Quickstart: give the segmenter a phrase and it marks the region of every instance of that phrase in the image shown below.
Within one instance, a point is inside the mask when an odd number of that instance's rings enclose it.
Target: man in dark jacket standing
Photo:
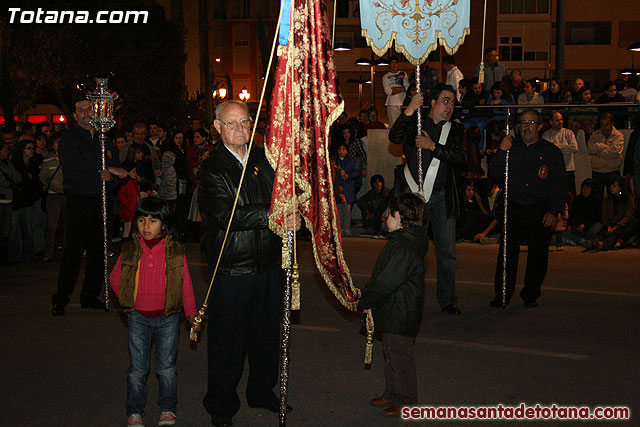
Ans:
[[[106,181],[108,192],[116,187],[112,174],[122,177],[127,176],[127,172],[120,168],[118,151],[111,141],[107,140],[106,151],[106,160],[107,170],[101,170],[101,157],[98,137],[90,123],[92,112],[92,103],[88,100],[82,99],[75,102],[73,115],[78,125],[62,136],[59,148],[59,153],[62,165],[63,181],[65,197],[64,232],[64,248],[59,272],[57,292],[52,296],[52,314],[56,316],[65,314],[65,308],[73,291],[82,261],[83,253],[86,249],[85,266],[85,278],[80,299],[82,308],[105,309],[105,304],[97,299],[104,280],[103,231],[101,200],[101,181]],[[113,199],[108,193],[107,201]],[[107,212],[112,211],[107,206]]]
[[[568,186],[562,153],[554,144],[538,137],[543,124],[540,115],[536,110],[529,109],[520,114],[518,125],[519,135],[515,140],[508,134],[502,141],[498,151],[489,165],[489,177],[496,182],[504,180],[507,150],[510,150],[509,167],[508,195],[506,287],[506,304],[514,293],[520,244],[527,240],[528,248],[527,263],[523,289],[520,294],[526,308],[537,307],[537,299],[541,293],[541,286],[547,271],[549,245],[553,229],[558,221],[558,214],[563,213],[568,196]],[[502,307],[503,240],[501,237],[494,282],[495,298],[490,302],[491,307]]]
[[[432,224],[434,242],[437,249],[437,299],[443,311],[452,314],[460,314],[455,288],[456,251],[455,247],[456,233],[456,219],[459,214],[459,202],[454,169],[466,165],[467,160],[463,144],[464,127],[459,123],[450,122],[456,98],[454,89],[450,85],[438,84],[432,92],[429,114],[423,118],[421,134],[417,136],[417,118],[415,112],[423,105],[423,93],[416,94],[409,105],[391,129],[389,135],[390,142],[403,145],[403,150],[407,163],[404,170],[404,180],[401,187],[393,190],[396,196],[403,191],[418,192],[418,148],[422,148],[423,195],[426,201],[427,222]]]
[[[202,248],[204,256],[212,272],[217,264],[239,184],[244,163],[247,169],[238,198],[237,205],[215,279],[209,304],[208,341],[208,390],[203,402],[214,426],[232,425],[232,417],[239,411],[240,401],[236,389],[242,375],[245,353],[248,357],[250,371],[246,392],[247,402],[250,407],[266,408],[274,412],[279,412],[279,400],[272,390],[278,380],[281,292],[282,271],[280,267],[281,239],[269,229],[269,212],[275,175],[261,148],[255,147],[248,153],[248,143],[253,122],[245,104],[229,101],[217,107],[215,124],[222,141],[203,164],[198,174],[198,200],[203,222]],[[300,216],[293,221],[287,219],[291,229],[299,226]]]

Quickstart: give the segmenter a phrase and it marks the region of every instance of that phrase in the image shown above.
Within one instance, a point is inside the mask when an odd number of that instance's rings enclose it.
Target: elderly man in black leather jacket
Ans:
[[[243,371],[245,353],[247,351],[250,371],[246,393],[248,405],[279,412],[279,401],[273,391],[278,379],[281,291],[282,272],[280,266],[282,240],[269,229],[269,213],[274,175],[262,149],[254,146],[249,156],[248,145],[252,123],[246,104],[229,101],[217,107],[215,125],[223,140],[203,164],[198,175],[198,201],[203,220],[202,252],[212,271],[217,263],[245,161],[247,166],[238,201],[214,283],[209,305],[208,340],[208,390],[203,402],[214,426],[232,425],[232,417],[239,411],[240,401],[236,389]],[[300,226],[298,216],[290,228]]]
[[[427,214],[427,221],[432,224],[434,242],[437,249],[437,298],[443,312],[451,314],[460,314],[455,289],[455,270],[456,264],[455,237],[456,219],[459,214],[459,202],[454,169],[466,165],[467,159],[463,146],[464,127],[459,123],[450,122],[455,99],[455,91],[450,85],[438,84],[431,94],[429,115],[423,117],[421,134],[417,136],[417,118],[415,112],[423,105],[423,94],[417,94],[389,132],[389,138],[391,142],[402,145],[407,164],[394,189],[394,194],[397,195],[404,191],[418,192],[418,165],[417,156],[418,148],[422,148],[422,166]]]

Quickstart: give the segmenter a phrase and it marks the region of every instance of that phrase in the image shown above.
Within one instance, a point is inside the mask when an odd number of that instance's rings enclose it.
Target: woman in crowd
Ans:
[[[602,206],[602,231],[591,240],[585,240],[583,244],[584,248],[593,252],[615,248],[621,248],[624,244],[626,240],[630,238],[635,231],[636,225],[633,219],[634,207],[634,202],[629,186],[627,178],[620,176],[610,185],[610,194],[606,194]]]
[[[534,104],[544,104],[544,98],[539,92],[539,86],[536,79],[530,79],[525,82],[524,87],[524,92],[518,96],[517,104],[521,105]],[[525,110],[520,108],[518,112],[524,111]]]
[[[337,183],[340,191],[337,200],[337,205],[340,225],[342,232],[342,236],[351,236],[351,213],[352,205],[356,203],[355,180],[360,176],[360,171],[356,161],[349,155],[349,146],[344,142],[339,142],[337,149],[337,157],[335,160],[335,166],[337,178]]]
[[[618,87],[614,81],[607,81],[604,86],[604,93],[596,99],[596,104],[600,104],[621,103],[625,102],[625,98],[618,93]],[[616,110],[615,107],[600,107],[599,110],[612,112],[614,117],[614,126],[618,129],[624,128],[626,115],[619,110]]]
[[[44,159],[40,170],[39,177],[44,186],[44,192],[43,197],[46,198],[42,206],[45,206],[46,218],[45,245],[44,249],[43,261],[49,261],[53,258],[56,233],[61,218],[64,211],[65,202],[63,184],[63,175],[58,150],[60,140],[59,135],[53,135],[50,145],[50,155]]]
[[[625,102],[624,97],[618,93],[617,87],[615,81],[607,81],[605,84],[603,89],[604,93],[596,99],[596,104],[601,104],[614,103]]]
[[[12,225],[9,240],[9,249],[8,258],[10,263],[22,260],[29,261],[33,259],[35,254],[34,243],[33,211],[35,206],[41,210],[40,201],[42,190],[42,184],[39,178],[38,160],[34,159],[35,155],[35,142],[28,140],[23,140],[18,142],[13,154],[12,161],[15,168],[21,175],[21,181],[14,187]]]
[[[189,170],[189,177],[191,185],[190,191],[192,194],[196,187],[196,175],[200,162],[200,152],[206,148],[210,150],[208,140],[209,134],[203,127],[198,129],[193,132],[193,141],[189,141],[186,147],[187,163]]]
[[[587,106],[595,103],[594,98],[593,100],[591,89],[587,87],[582,87],[578,93],[578,99],[575,100],[579,106],[574,107],[573,111],[576,115],[571,120],[577,120],[584,126],[585,120],[593,120],[597,115],[597,107]]]
[[[456,240],[474,240],[476,235],[484,231],[491,222],[493,218],[484,206],[472,180],[466,180],[460,199],[460,217],[457,222],[456,227]]]
[[[126,163],[131,165],[136,171],[136,180],[141,192],[145,192],[155,190],[155,175],[152,162],[150,158],[144,156],[144,152],[142,148],[136,144],[132,144],[128,151]],[[133,206],[135,209],[135,202]]]
[[[488,124],[487,130],[488,135],[486,147],[484,151],[484,155],[486,156],[486,162],[488,166],[491,162],[491,161],[497,152],[499,147],[500,143],[505,136],[504,130],[504,126],[502,126],[498,123],[493,121]]]
[[[345,124],[340,127],[341,138],[339,142],[343,142],[347,145],[349,152],[349,156],[355,160],[361,172],[355,182],[355,191],[357,196],[363,184],[363,178],[367,176],[367,155],[362,141],[356,137],[355,128],[349,124]]]
[[[546,103],[571,103],[572,101],[570,91],[564,90],[560,82],[557,78],[552,78],[549,82],[549,89],[543,92],[542,95]]]
[[[160,189],[158,192],[161,198],[165,199],[175,211],[176,224],[180,237],[184,239],[186,232],[186,222],[190,203],[189,184],[189,176],[186,153],[184,148],[185,140],[185,134],[180,130],[175,130],[166,145],[162,158],[162,179]]]
[[[493,117],[491,121],[505,121],[507,118],[507,110],[506,105],[510,105],[514,104],[513,97],[509,94],[505,84],[501,81],[494,83],[491,89],[491,92],[487,100],[487,105],[503,106],[501,107],[493,108]]]
[[[582,245],[585,240],[589,240],[596,236],[602,229],[602,224],[600,220],[602,209],[602,200],[593,194],[594,183],[592,179],[588,178],[581,183],[581,191],[570,206],[569,218],[567,230],[563,234],[563,241],[573,245]]]
[[[39,132],[34,135],[34,139],[36,146],[36,151],[35,149],[37,155],[41,156],[41,160],[48,158],[52,155],[52,151],[50,150],[50,146],[47,137],[44,133]]]

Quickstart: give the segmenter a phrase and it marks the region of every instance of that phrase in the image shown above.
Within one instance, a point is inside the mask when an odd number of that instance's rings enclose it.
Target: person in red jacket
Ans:
[[[154,334],[156,343],[156,371],[159,383],[158,407],[160,411],[159,425],[174,425],[177,402],[177,377],[176,360],[180,319],[182,309],[192,326],[196,312],[194,292],[183,245],[175,240],[169,231],[171,215],[168,203],[156,197],[146,197],[136,205],[134,221],[137,231],[130,240],[123,244],[121,253],[110,275],[110,283],[123,309],[128,315],[128,341],[130,357],[130,366],[127,372],[127,390],[126,411],[129,426],[144,426],[142,419],[146,402],[146,379],[148,375],[151,341]],[[196,331],[200,328],[193,326]]]
[[[118,211],[120,219],[123,224],[123,238],[127,238],[130,237],[131,227],[135,212],[136,206],[140,199],[140,188],[138,182],[137,183],[138,177],[136,170],[133,166],[133,163],[125,164],[125,169],[129,175],[121,185],[118,190],[117,194],[118,206]]]

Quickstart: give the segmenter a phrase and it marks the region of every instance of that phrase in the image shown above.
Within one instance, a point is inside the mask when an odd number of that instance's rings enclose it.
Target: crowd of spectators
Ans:
[[[167,201],[176,215],[179,238],[184,241],[197,240],[200,218],[193,194],[196,188],[196,175],[201,163],[217,144],[219,135],[213,126],[206,130],[202,120],[193,118],[187,131],[152,121],[148,123],[139,122],[110,136],[118,152],[117,156],[128,176],[115,179],[116,185],[109,193],[109,233],[112,243],[130,238],[133,210],[141,197],[159,196]],[[64,179],[58,147],[65,130],[56,133],[49,122],[41,122],[36,125],[24,124],[18,133],[6,126],[1,129],[0,154],[0,264],[10,264],[29,261],[51,261],[63,244],[63,217],[65,212]]]
[[[546,117],[541,135],[563,151],[571,197],[561,224],[565,227],[556,232],[556,245],[583,244],[587,250],[608,249],[633,244],[638,233],[637,200],[640,193],[640,146],[638,142],[640,117],[633,118],[619,111],[603,112],[603,104],[640,101],[637,76],[630,76],[627,80],[607,81],[595,97],[590,83],[581,78],[575,79],[572,87],[564,87],[559,79],[552,78],[542,93],[538,79],[524,79],[521,70],[508,71],[492,47],[485,52],[484,84],[478,81],[479,65],[473,78],[465,78],[452,56],[442,58],[447,71],[446,82],[455,83],[457,100],[462,112],[458,119],[465,125],[465,149],[468,161],[467,167],[458,171],[463,215],[458,221],[458,240],[493,242],[501,230],[501,182],[490,182],[485,171],[504,136],[507,117],[506,107],[513,105],[512,116],[532,105]],[[113,141],[119,152],[118,159],[127,173],[112,192],[113,206],[110,235],[114,242],[130,237],[133,208],[141,197],[156,195],[167,201],[175,213],[179,238],[184,241],[197,240],[200,218],[197,203],[197,172],[201,163],[216,146],[219,136],[214,126],[195,117],[186,130],[153,121],[136,123],[113,134]],[[50,261],[62,244],[62,218],[65,210],[64,181],[58,149],[62,133],[55,132],[49,122],[24,123],[19,133],[4,126],[0,149],[0,264],[35,260]],[[350,235],[350,214],[354,204],[360,208],[365,235],[380,237],[386,228],[381,217],[390,198],[381,174],[368,178],[367,132],[371,129],[386,129],[387,125],[379,120],[377,108],[373,107],[350,118],[344,112],[333,125],[330,134],[330,152],[334,173],[334,189],[344,236]],[[398,61],[394,56],[388,73],[383,77],[387,111],[394,120],[416,93],[417,83],[415,73],[410,76],[398,69]],[[579,143],[584,145],[591,161],[591,178],[576,183],[576,157]],[[435,69],[422,64],[420,87],[427,97],[440,79]],[[254,143],[264,144],[268,119],[259,118]],[[635,125],[623,159],[624,137],[619,129]],[[558,110],[550,112],[534,106],[543,104],[558,104]],[[478,114],[470,113],[478,106],[494,106]]]
[[[608,81],[593,93],[591,85],[582,78],[575,79],[572,86],[563,86],[561,79],[553,78],[546,80],[546,90],[541,91],[541,80],[524,78],[520,70],[509,71],[500,63],[496,50],[490,47],[485,53],[484,84],[478,81],[479,65],[473,78],[465,78],[452,56],[443,57],[447,82],[456,82],[458,103],[463,113],[458,117],[465,125],[465,150],[467,154],[467,167],[458,171],[462,204],[457,233],[458,240],[470,240],[485,243],[495,243],[502,228],[502,182],[492,182],[487,176],[485,168],[492,160],[505,133],[508,106],[512,105],[511,130],[513,134],[518,114],[531,106],[543,114],[541,137],[557,145],[563,154],[570,195],[568,203],[554,234],[557,248],[563,250],[565,244],[583,245],[588,250],[604,249],[634,245],[638,234],[637,201],[639,195],[640,147],[637,142],[640,131],[640,115],[627,114],[626,109],[611,110],[601,104],[634,102],[640,105],[637,76],[631,76],[626,80]],[[357,118],[348,118],[344,113],[332,133],[332,148],[345,142],[348,149],[347,157],[351,155],[360,167],[366,162],[367,129],[384,129],[377,117],[377,109],[359,111]],[[386,88],[388,110],[390,98],[397,105],[401,97],[404,109],[416,92],[415,72],[408,80],[394,59],[386,78],[397,83],[394,93]],[[373,209],[369,199],[386,200],[383,180],[372,178],[370,191],[357,202],[363,217],[364,235],[378,236],[385,231],[371,222]],[[592,177],[576,182],[576,161],[580,144],[584,149],[583,155],[588,155]],[[421,66],[421,87],[426,97],[439,81],[438,74],[426,64]],[[620,130],[631,126],[637,128],[631,135],[623,159],[624,137]],[[337,201],[343,197],[343,182],[338,176]],[[367,170],[358,171],[359,189]],[[341,133],[352,136],[354,128],[356,137],[348,142]],[[495,106],[481,110],[473,109],[478,106]],[[584,199],[587,191],[591,198],[587,204]],[[559,104],[557,109],[550,108],[548,104]],[[625,212],[620,218],[612,212]]]

